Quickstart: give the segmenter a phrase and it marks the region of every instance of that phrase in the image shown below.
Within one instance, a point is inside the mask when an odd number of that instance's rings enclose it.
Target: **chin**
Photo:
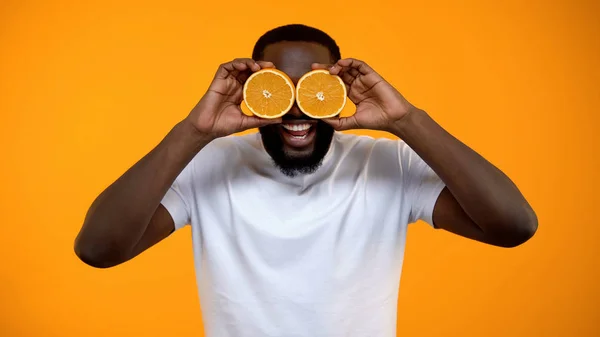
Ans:
[[[303,149],[297,149],[286,146],[283,147],[283,151],[285,155],[288,159],[295,160],[308,160],[312,157],[313,157],[315,151],[314,150],[315,146],[313,141],[307,148]]]
[[[324,122],[318,121],[314,131],[315,135],[311,143],[301,148],[295,148],[286,144],[281,133],[281,127],[277,124],[259,128],[264,148],[271,157],[275,165],[287,176],[294,176],[302,174],[309,174],[313,173],[321,166],[322,162],[330,147],[334,132],[333,128]]]

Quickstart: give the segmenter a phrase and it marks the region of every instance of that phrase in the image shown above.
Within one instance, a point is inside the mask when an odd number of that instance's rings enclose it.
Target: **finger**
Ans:
[[[266,61],[257,61],[257,63],[260,67],[261,69],[270,68],[276,68],[274,64],[272,62]]]
[[[325,69],[329,69],[333,66],[330,64],[326,64],[316,63],[312,63],[311,66],[312,70]]]
[[[234,76],[234,77],[238,75],[240,71],[244,71],[248,69],[251,69],[256,71],[260,69],[260,67],[254,60],[250,59],[235,59],[233,61],[221,64],[218,69],[215,77],[220,79],[224,79],[230,76]]]
[[[231,72],[230,75],[235,77],[239,82],[239,83],[244,84],[249,77],[252,72],[255,72],[261,69],[261,67],[258,63],[251,59],[237,59],[232,61],[232,65],[236,71]]]
[[[255,61],[251,59],[236,59],[233,63],[234,68],[239,72],[232,72],[231,75],[236,77],[237,80],[242,84],[244,84],[251,74],[251,72],[256,72],[262,69],[269,68],[274,68],[274,63],[267,61]]]
[[[239,59],[235,59],[232,63],[235,68],[236,69],[240,71],[245,71],[247,70],[256,71],[260,70],[260,65],[255,61],[251,59],[246,58],[243,58]]]
[[[355,69],[362,75],[367,75],[375,71],[364,62],[356,59],[350,58],[346,58],[348,59],[343,59],[338,61],[332,68],[331,73],[333,74],[337,74],[345,69],[351,68]]]
[[[248,71],[244,71],[237,74],[236,77],[237,81],[241,84],[244,84],[250,76],[251,74],[252,73]]]
[[[353,68],[348,68],[345,72],[356,78],[357,77],[361,74],[359,72],[357,69]]]
[[[242,126],[243,130],[262,127],[265,126],[279,123],[283,122],[281,118],[271,119],[260,118],[255,116],[248,116],[244,115],[243,118],[242,122]]]
[[[215,75],[215,79],[223,79],[227,78],[234,69],[233,66],[229,63],[224,63],[219,66]]]
[[[232,63],[233,68],[239,72],[241,72],[245,71],[249,69],[248,65],[245,63],[239,62],[236,62]]]
[[[337,76],[340,76],[345,84],[347,85],[351,85],[356,79],[357,77],[357,75],[350,71],[343,71]]]
[[[353,129],[360,129],[360,127],[356,120],[357,119],[353,116],[349,116],[351,117],[331,118],[323,119],[323,121],[332,126],[335,130],[340,131],[348,130]]]

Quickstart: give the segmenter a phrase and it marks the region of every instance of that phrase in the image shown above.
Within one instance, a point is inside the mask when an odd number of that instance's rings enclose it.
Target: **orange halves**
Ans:
[[[301,77],[296,86],[296,101],[300,110],[308,116],[316,119],[333,117],[338,115],[345,106],[347,97],[346,86],[340,77],[335,75],[331,75],[328,70],[321,69],[310,72]]]
[[[279,118],[288,112],[296,101],[300,110],[308,116],[316,119],[333,117],[339,114],[346,104],[346,89],[345,85],[339,76],[331,75],[328,70],[314,70],[304,75],[295,87],[289,77],[284,73],[275,69],[269,68],[260,70],[249,77],[244,86],[243,93],[245,104],[254,115],[264,118]]]
[[[272,119],[280,117],[284,115],[292,108],[295,98],[295,89],[293,83],[289,77],[281,71],[270,68],[266,68],[254,73],[246,80],[243,90],[243,97],[246,105],[253,114],[259,117]]]

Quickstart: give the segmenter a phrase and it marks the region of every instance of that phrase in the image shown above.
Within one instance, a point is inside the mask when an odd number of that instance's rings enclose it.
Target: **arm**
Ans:
[[[160,202],[176,178],[198,151],[211,140],[196,134],[191,124],[184,121],[174,127],[161,143],[100,194],[92,204],[87,214],[82,228],[75,242],[75,252],[82,261],[90,265],[100,268],[114,266],[130,259],[168,236],[175,229],[172,218]]]
[[[413,106],[400,93],[364,62],[354,59],[344,59],[329,67],[331,74],[340,76],[346,85],[349,97],[356,105],[356,112],[350,117],[330,119],[326,121],[337,130],[358,129],[369,129],[387,131],[404,140],[440,178],[446,186],[439,196],[433,211],[433,221],[436,227],[482,242],[503,247],[513,247],[523,243],[533,236],[537,229],[537,217],[523,196],[507,176],[471,149],[452,136],[431,119],[425,112]],[[313,68],[321,68],[325,65],[314,64]]]
[[[435,226],[459,235],[496,246],[513,247],[522,244],[532,237],[537,229],[537,218],[531,207],[515,185],[505,174],[474,151],[447,132],[422,110],[414,109],[391,127],[391,132],[403,140],[428,164],[444,183],[446,187],[440,194],[433,211],[433,219]]]
[[[171,185],[200,150],[214,139],[249,129],[273,123],[280,123],[280,119],[265,120],[244,115],[239,107],[243,97],[242,93],[243,83],[252,71],[257,71],[264,67],[273,67],[272,63],[266,62],[258,63],[248,59],[238,59],[220,66],[207,92],[191,112],[187,118],[175,126],[162,142],[98,196],[89,209],[81,229],[75,241],[75,252],[82,261],[94,267],[103,268],[111,267],[129,260],[168,236],[174,229],[174,221],[166,209],[160,204]]]

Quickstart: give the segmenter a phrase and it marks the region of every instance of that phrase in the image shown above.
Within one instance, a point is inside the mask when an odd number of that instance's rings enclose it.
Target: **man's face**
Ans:
[[[259,129],[265,149],[283,173],[289,176],[313,173],[320,165],[330,146],[334,131],[331,126],[322,121],[313,119],[303,114],[295,103],[292,108],[283,118],[283,123],[263,127]],[[282,42],[266,46],[262,60],[273,62],[276,68],[286,73],[296,85],[301,76],[312,70],[311,63],[330,64],[334,62],[328,49],[320,44],[304,42]]]

